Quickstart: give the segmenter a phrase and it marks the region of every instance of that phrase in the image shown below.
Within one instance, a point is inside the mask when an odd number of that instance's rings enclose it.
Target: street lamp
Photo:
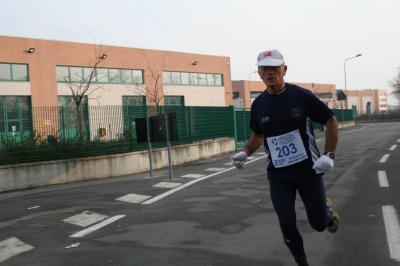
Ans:
[[[356,56],[348,58],[345,60],[344,61],[344,68],[345,84],[346,100],[346,109],[348,109],[348,98],[347,91],[346,76],[346,62],[347,60],[361,56],[363,55],[361,54],[357,54]]]
[[[250,78],[251,74],[257,73],[257,71],[256,71],[249,73],[249,86],[250,100],[250,104],[251,102],[251,95],[250,82]]]

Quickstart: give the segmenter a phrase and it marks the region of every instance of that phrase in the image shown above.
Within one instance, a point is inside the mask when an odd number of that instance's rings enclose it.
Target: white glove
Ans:
[[[240,152],[231,157],[231,161],[234,166],[239,169],[242,169],[244,164],[247,159],[247,154],[243,151]]]
[[[326,155],[323,155],[314,163],[313,168],[321,172],[330,172],[334,167],[334,161],[330,157]]]

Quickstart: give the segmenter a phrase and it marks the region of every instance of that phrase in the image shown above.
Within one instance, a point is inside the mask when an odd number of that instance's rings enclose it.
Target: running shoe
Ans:
[[[332,233],[334,233],[338,230],[340,222],[340,218],[337,212],[334,211],[332,207],[332,201],[328,198],[326,198],[327,204],[327,206],[331,214],[331,219],[327,226],[328,231]]]

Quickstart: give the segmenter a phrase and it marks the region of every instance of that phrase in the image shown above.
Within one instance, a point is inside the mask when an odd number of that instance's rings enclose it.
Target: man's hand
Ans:
[[[314,163],[313,168],[321,172],[330,172],[334,167],[334,161],[330,157],[326,155],[323,155]]]
[[[244,164],[247,159],[247,156],[245,152],[243,151],[240,152],[231,157],[231,161],[234,166],[239,169],[242,169]]]

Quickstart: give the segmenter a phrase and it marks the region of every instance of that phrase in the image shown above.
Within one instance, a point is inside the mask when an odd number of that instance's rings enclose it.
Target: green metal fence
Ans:
[[[176,112],[178,140],[172,141],[171,145],[185,144],[205,140],[213,140],[219,138],[236,138],[236,148],[244,147],[251,134],[250,123],[250,109],[236,109],[232,107],[195,107],[173,106],[150,107],[142,106],[100,106],[84,107],[69,106],[65,107],[48,107],[14,110],[16,112],[23,112],[31,114],[32,119],[28,119],[25,115],[23,121],[12,120],[13,125],[19,123],[24,125],[11,127],[11,131],[5,127],[0,127],[0,165],[73,158],[130,152],[149,149],[147,143],[137,143],[137,130],[141,130],[136,123],[136,119],[154,116],[160,114]],[[352,110],[333,110],[339,121],[352,120]],[[153,148],[163,147],[167,145],[165,141],[151,143]],[[323,131],[325,127],[314,122],[314,131]],[[4,119],[0,115],[0,126]]]
[[[353,116],[353,110],[351,109],[331,109],[333,112],[338,121],[339,122],[350,121],[354,119]]]
[[[156,107],[130,106],[108,106],[76,107],[62,107],[32,108],[31,131],[14,131],[10,134],[5,133],[0,136],[0,165],[18,163],[63,159],[121,153],[148,149],[148,143],[137,143],[137,136],[136,119],[166,113],[175,112],[177,120],[178,140],[172,141],[171,145],[184,144],[204,140],[235,136],[232,107],[191,107],[169,106]],[[167,146],[166,141],[151,143],[154,148]]]

